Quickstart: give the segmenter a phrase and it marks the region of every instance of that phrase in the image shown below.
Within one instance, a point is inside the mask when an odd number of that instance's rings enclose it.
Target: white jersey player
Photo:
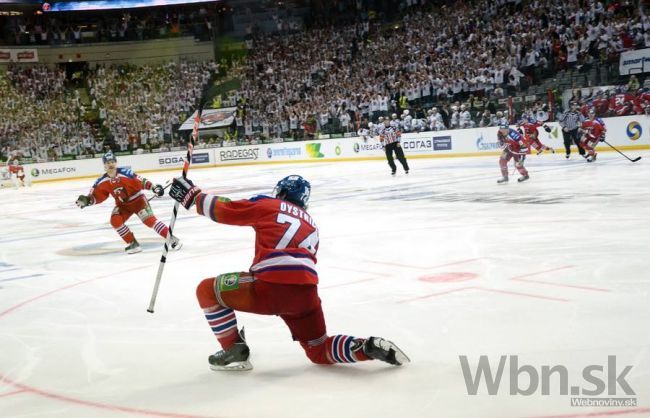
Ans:
[[[442,115],[438,111],[436,107],[434,107],[428,111],[428,115],[429,115],[427,120],[428,124],[428,128],[433,131],[443,130],[447,129],[446,128],[443,121]]]
[[[403,112],[401,119],[402,123],[402,130],[405,132],[410,132],[415,129],[413,129],[413,117],[409,114],[409,110],[405,109]]]
[[[459,127],[462,129],[468,128],[472,128],[474,124],[472,120],[471,119],[471,114],[464,104],[460,106],[459,121]]]
[[[369,122],[367,128],[361,128],[357,131],[357,135],[362,138],[366,143],[368,139],[373,137],[373,130],[374,126],[372,122]]]

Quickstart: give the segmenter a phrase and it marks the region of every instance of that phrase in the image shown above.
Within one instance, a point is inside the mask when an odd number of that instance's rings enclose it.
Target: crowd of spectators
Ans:
[[[134,41],[179,36],[192,36],[201,40],[211,40],[218,6],[217,2],[194,5],[140,9],[123,9],[103,11],[91,14],[83,13],[26,14],[5,19],[1,33],[4,43],[12,45],[53,45],[92,42]]]
[[[650,46],[650,21],[638,1],[554,0],[482,0],[447,2],[428,0],[396,0],[398,19],[389,24],[368,14],[356,13],[353,23],[334,24],[289,33],[256,35],[251,40],[247,59],[233,66],[229,75],[240,80],[242,85],[229,96],[238,107],[233,129],[228,133],[227,144],[243,138],[312,138],[316,133],[351,132],[384,116],[409,122],[403,125],[414,131],[490,126],[515,115],[498,114],[497,101],[563,69],[587,68],[597,62],[615,62],[621,51]],[[152,148],[170,140],[176,128],[191,112],[202,89],[218,67],[215,63],[171,63],[160,66],[99,66],[85,75],[90,102],[84,107],[76,90],[67,89],[64,72],[40,67],[10,70],[5,78],[0,78],[0,111],[7,116],[0,123],[3,151],[19,148],[32,157],[96,152],[110,145],[122,151],[139,147]],[[147,18],[124,15],[119,19],[130,34]],[[98,113],[94,125],[83,121],[88,111]],[[530,112],[548,111],[540,102],[525,111]],[[37,27],[19,27],[17,33],[34,33]],[[341,2],[358,11],[359,2]],[[200,8],[192,18],[202,18]],[[48,140],[55,149],[47,149]]]
[[[105,128],[119,150],[124,151],[138,147],[149,148],[157,148],[163,143],[171,142],[173,133],[178,127],[194,110],[203,89],[208,83],[218,67],[213,61],[204,63],[192,62],[170,62],[164,65],[135,67],[127,66],[97,67],[87,78],[88,87],[91,101],[91,108],[97,110],[100,122]]]
[[[69,83],[63,69],[49,69],[43,66],[27,68],[12,67],[4,77],[0,76],[0,113],[3,117],[0,121],[0,151],[5,157],[16,154],[35,160],[57,159],[64,155],[92,155],[102,152],[108,147],[123,151],[139,148],[147,149],[158,148],[163,144],[170,144],[173,132],[193,110],[204,88],[217,68],[216,63],[170,62],[164,65],[135,67],[127,66],[99,66],[88,73],[86,79],[89,96],[86,104],[82,103],[78,89],[66,88]]]
[[[83,121],[83,109],[78,96],[68,93],[65,87],[66,81],[65,72],[61,70],[51,70],[41,65],[26,69],[11,68],[4,77],[0,77],[0,150],[5,157],[13,153],[19,153],[26,157],[43,160],[57,158],[64,154],[78,154],[83,152],[83,143],[88,144],[95,134],[91,125]]]
[[[587,68],[595,62],[615,61],[621,51],[650,46],[650,19],[640,12],[638,2],[622,1],[534,0],[525,5],[520,0],[510,0],[453,2],[451,7],[436,1],[416,1],[404,0],[404,17],[388,30],[382,22],[366,20],[340,27],[317,28],[287,35],[259,36],[254,39],[241,89],[236,94],[238,102],[245,103],[243,121],[245,131],[260,130],[283,134],[302,126],[308,134],[313,125],[322,132],[355,130],[355,121],[366,119],[376,122],[378,117],[415,109],[424,115],[432,105],[444,106],[457,101],[473,106],[474,98],[499,99],[562,69],[583,67]],[[448,123],[447,128],[462,127]]]

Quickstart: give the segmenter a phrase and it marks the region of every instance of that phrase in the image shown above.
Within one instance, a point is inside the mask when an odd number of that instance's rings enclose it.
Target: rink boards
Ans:
[[[192,168],[256,164],[270,164],[298,162],[329,162],[380,159],[386,158],[378,140],[371,138],[350,137],[333,139],[215,148],[195,148],[192,159]],[[498,155],[501,151],[497,141],[497,127],[480,128],[403,134],[401,142],[408,158],[439,158]],[[650,116],[636,115],[616,118],[604,118],[607,129],[607,141],[621,150],[650,149]],[[25,172],[32,177],[33,183],[96,176],[103,171],[101,160],[91,159],[31,164],[25,166]],[[119,166],[129,166],[140,172],[172,170],[182,168],[186,156],[184,151],[118,156]],[[548,123],[552,130],[549,134],[540,130],[540,141],[563,154],[563,132],[557,123]],[[600,151],[612,150],[607,145],[603,144],[596,149]]]

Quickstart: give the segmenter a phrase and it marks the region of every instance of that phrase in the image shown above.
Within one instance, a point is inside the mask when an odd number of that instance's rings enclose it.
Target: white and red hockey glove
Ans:
[[[183,177],[178,177],[174,179],[169,192],[169,196],[183,205],[188,211],[194,203],[196,198],[201,191],[199,187],[195,186],[192,181]]]

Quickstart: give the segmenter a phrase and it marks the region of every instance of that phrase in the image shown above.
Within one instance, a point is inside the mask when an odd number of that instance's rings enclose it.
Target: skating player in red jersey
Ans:
[[[208,322],[222,349],[208,358],[212,370],[251,370],[252,366],[249,360],[250,351],[243,332],[238,331],[236,311],[280,316],[290,330],[294,340],[298,341],[311,361],[318,364],[352,363],[369,360],[379,360],[398,366],[411,361],[394,343],[379,337],[359,338],[346,335],[328,335],[317,287],[319,279],[316,269],[316,256],[319,246],[319,234],[315,221],[306,211],[311,189],[310,184],[299,175],[287,176],[276,184],[273,197],[257,196],[250,199],[233,201],[226,198],[204,193],[189,180],[179,177],[174,179],[169,195],[189,210],[195,204],[197,213],[219,223],[252,227],[256,232],[254,260],[248,271],[223,274],[205,279],[199,283],[196,293],[200,305]]]
[[[588,111],[588,119],[583,122],[580,128],[583,134],[580,144],[588,153],[587,161],[592,162],[596,160],[597,155],[595,148],[598,143],[605,140],[606,129],[604,121],[601,119],[596,117],[596,113],[593,108]]]
[[[524,142],[528,148],[530,153],[532,148],[536,149],[538,155],[549,149],[550,153],[555,153],[554,149],[542,143],[539,138],[538,128],[543,128],[547,132],[551,132],[551,128],[539,122],[533,118],[527,119],[529,120],[523,119],[519,124],[524,137]]]
[[[524,165],[525,157],[528,151],[522,135],[515,130],[510,128],[506,123],[499,126],[498,136],[498,140],[503,149],[499,162],[502,178],[497,181],[498,184],[505,184],[509,181],[507,164],[510,159],[514,159],[515,166],[521,175],[517,182],[523,182],[529,179],[529,175]]]
[[[143,190],[150,190],[158,196],[162,196],[165,192],[161,185],[155,185],[148,180],[138,175],[128,168],[118,168],[116,158],[112,152],[108,152],[102,158],[106,173],[98,178],[88,194],[79,196],[75,204],[81,208],[95,204],[99,204],[111,196],[115,199],[115,205],[110,218],[110,223],[123,240],[129,245],[124,250],[129,254],[140,252],[141,248],[134,235],[124,223],[135,213],[145,225],[153,229],[162,237],[167,239],[169,231],[168,227],[156,218],[147,200],[144,196]],[[172,236],[170,242],[171,250],[178,250],[182,245],[177,237]]]

